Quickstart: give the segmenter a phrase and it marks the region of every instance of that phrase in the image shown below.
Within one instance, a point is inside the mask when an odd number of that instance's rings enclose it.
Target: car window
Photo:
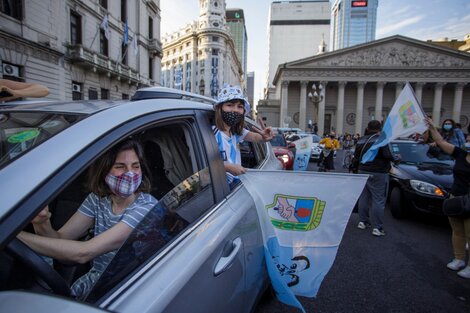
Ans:
[[[91,302],[106,294],[112,288],[125,281],[126,277],[160,251],[164,246],[173,241],[208,210],[214,206],[215,202],[214,192],[207,160],[204,153],[199,152],[202,145],[200,137],[196,136],[197,130],[193,120],[189,119],[158,125],[132,134],[132,138],[140,142],[144,150],[145,158],[151,174],[151,193],[159,202],[139,223],[125,243],[118,251],[91,291],[87,300]],[[52,213],[51,222],[55,230],[59,228],[75,213],[89,193],[86,184],[88,171],[84,169],[82,173],[67,186],[50,202],[49,206]],[[78,278],[89,270],[89,263],[84,266],[76,265],[72,267],[55,262],[55,268],[61,268],[61,274],[67,271],[67,280],[70,285]],[[92,229],[87,236],[93,235]]]
[[[279,146],[286,147],[287,145],[286,141],[283,134],[279,133],[277,135],[276,133],[272,140],[270,141],[272,146]]]
[[[319,143],[321,139],[318,135],[311,135],[312,137],[312,142],[315,143]]]
[[[84,115],[62,114],[50,114],[42,112],[17,112],[13,111],[0,113],[0,169],[8,164],[16,158],[42,143],[61,131],[67,128],[76,122],[85,117]]]
[[[392,142],[390,145],[393,154],[397,155],[400,159],[402,163],[411,163],[415,164],[428,163],[439,163],[447,165],[452,165],[453,161],[450,155],[444,153],[437,147],[432,147],[427,144],[414,142],[406,142],[402,143]]]
[[[243,167],[250,168],[258,168],[265,159],[267,155],[267,147],[266,143],[262,142],[254,142],[242,141],[240,144],[240,149],[242,164]],[[245,123],[246,127],[250,130],[252,127],[250,123]]]

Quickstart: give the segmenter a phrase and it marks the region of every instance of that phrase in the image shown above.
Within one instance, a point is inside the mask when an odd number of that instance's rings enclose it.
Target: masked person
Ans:
[[[451,119],[445,119],[442,124],[441,130],[441,134],[444,140],[448,142],[457,147],[463,148],[465,145],[465,138],[463,133],[461,129],[456,127],[456,123]]]
[[[239,143],[245,140],[252,142],[268,141],[272,139],[274,135],[272,129],[268,127],[261,126],[262,129],[257,132],[249,131],[244,128],[244,117],[250,110],[250,106],[243,94],[239,86],[227,85],[219,91],[217,101],[214,107],[215,113],[215,125],[213,129],[224,164],[227,174],[227,181],[231,186],[238,181],[238,175],[245,173],[246,169],[241,164],[241,156],[239,148]]]
[[[453,182],[450,193],[450,197],[463,196],[469,193],[470,183],[470,153],[463,149],[445,140],[437,130],[430,118],[427,118],[426,121],[432,136],[436,144],[446,153],[451,155],[456,160],[453,169]],[[465,259],[465,249],[466,245],[470,244],[470,217],[466,216],[458,217],[452,217],[448,217],[452,230],[452,244],[454,256],[453,260],[447,264],[447,268],[456,271],[459,276],[470,279],[470,259],[466,264]]]
[[[62,261],[82,264],[92,261],[92,266],[89,272],[78,279],[71,288],[72,294],[81,299],[87,294],[116,253],[119,248],[142,219],[158,202],[154,197],[149,194],[150,188],[149,172],[145,163],[143,150],[140,144],[133,140],[126,140],[112,148],[91,166],[89,174],[89,185],[91,192],[71,218],[57,231],[52,228],[50,220],[51,214],[47,205],[32,221],[33,227],[36,234],[21,232],[17,237],[38,253]],[[92,239],[85,241],[78,241],[91,227],[95,231]]]

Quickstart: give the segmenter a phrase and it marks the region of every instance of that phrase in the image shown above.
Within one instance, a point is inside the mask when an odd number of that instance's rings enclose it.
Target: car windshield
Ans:
[[[4,167],[16,158],[32,149],[82,118],[84,116],[68,114],[70,115],[42,112],[19,112],[9,111],[0,113],[0,168]]]
[[[313,143],[319,143],[321,139],[318,135],[312,135],[311,134]]]
[[[283,147],[287,146],[287,144],[283,134],[276,134],[271,141],[270,140],[272,146],[283,146]]]
[[[453,165],[453,160],[451,156],[442,152],[438,147],[432,147],[427,144],[415,142],[392,142],[391,147],[392,153],[396,155],[401,159],[401,163],[424,164],[432,164]]]

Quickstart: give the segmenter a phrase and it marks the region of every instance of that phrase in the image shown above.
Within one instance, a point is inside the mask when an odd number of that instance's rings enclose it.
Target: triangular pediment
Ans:
[[[470,53],[464,52],[401,36],[390,37],[359,45],[298,60],[287,63],[283,68],[314,67],[376,67],[399,68],[407,67],[426,68],[470,68]]]

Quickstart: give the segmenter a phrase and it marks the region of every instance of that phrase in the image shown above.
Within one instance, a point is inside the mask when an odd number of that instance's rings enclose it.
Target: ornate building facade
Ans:
[[[145,1],[73,0],[62,1],[52,0],[19,0],[8,1],[9,5],[2,5],[0,16],[0,59],[3,78],[45,85],[51,90],[48,98],[58,100],[83,99],[115,99],[128,98],[140,87],[159,84],[161,47],[160,38],[160,9],[158,0]]]
[[[298,127],[307,131],[309,119],[318,125],[320,135],[334,129],[338,134],[347,133],[363,133],[366,125],[372,119],[385,120],[398,95],[406,82],[410,82],[423,109],[438,125],[444,118],[452,118],[464,127],[468,126],[470,115],[470,54],[441,46],[397,35],[348,48],[322,54],[284,64],[278,67],[274,80],[276,87],[276,98],[260,101],[257,108],[258,115],[264,117],[268,125]],[[319,97],[311,97],[313,84],[318,91],[320,84],[322,88]]]
[[[226,22],[226,5],[224,0],[199,0],[199,19],[175,32],[166,36],[162,39],[163,47],[161,82],[162,86],[183,90],[211,97],[216,97],[218,90],[225,84],[242,85],[243,67],[237,55],[234,43]]]

